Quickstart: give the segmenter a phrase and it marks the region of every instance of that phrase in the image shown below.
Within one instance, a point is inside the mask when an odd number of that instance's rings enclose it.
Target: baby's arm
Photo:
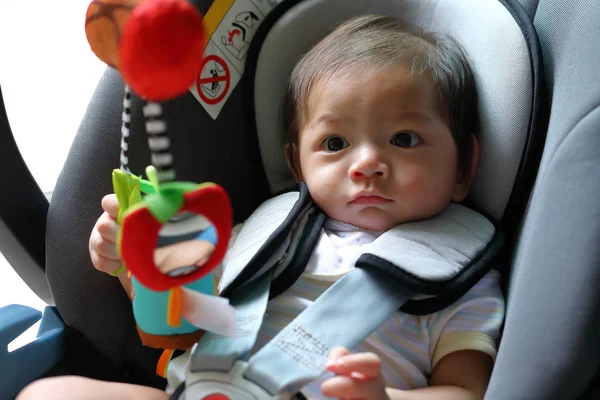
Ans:
[[[407,391],[387,388],[387,392],[391,400],[423,400],[434,399],[457,400],[476,400],[483,399],[491,374],[493,366],[493,360],[488,354],[478,351],[459,351],[449,354],[440,360],[432,372],[430,383],[429,387]]]
[[[76,376],[62,376],[42,379],[29,384],[18,396],[16,400],[104,400],[109,399],[132,400],[167,400],[170,398],[168,394],[158,389],[142,386],[124,383],[100,381]]]
[[[430,387],[411,391],[409,397],[399,397],[397,398],[418,399],[438,398],[451,399],[483,399],[490,377],[496,352],[496,344],[499,340],[505,309],[504,299],[499,284],[500,274],[496,271],[491,271],[460,299],[455,303],[444,310],[429,316],[429,327],[433,352],[433,368],[430,380]]]

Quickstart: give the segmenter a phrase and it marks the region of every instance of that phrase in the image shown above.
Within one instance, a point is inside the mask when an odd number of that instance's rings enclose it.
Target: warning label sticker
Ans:
[[[201,71],[196,80],[195,84],[190,90],[204,108],[213,119],[217,118],[222,108],[232,91],[239,81],[242,74],[230,66],[223,53],[210,41],[206,48]]]
[[[205,49],[202,69],[190,91],[213,119],[217,118],[229,96],[240,80],[244,72],[246,59],[250,43],[258,27],[264,18],[281,0],[216,0],[206,14],[204,19],[205,27],[210,38]]]

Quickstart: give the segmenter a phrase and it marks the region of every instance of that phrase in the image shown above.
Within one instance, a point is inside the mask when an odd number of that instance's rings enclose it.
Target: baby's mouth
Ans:
[[[367,205],[378,205],[385,204],[393,201],[392,200],[376,194],[363,194],[357,196],[350,201],[350,204]]]

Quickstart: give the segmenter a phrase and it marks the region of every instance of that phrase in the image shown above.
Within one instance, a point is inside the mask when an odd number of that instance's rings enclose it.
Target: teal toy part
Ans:
[[[44,376],[64,355],[65,347],[64,324],[55,307],[46,307],[43,313],[30,307],[19,305],[10,305],[0,309],[0,364],[2,372],[0,374],[0,400],[12,400],[29,383]],[[41,323],[35,340],[11,352],[8,351],[8,345],[15,339],[41,319]]]
[[[135,319],[140,329],[149,334],[162,336],[184,334],[192,333],[198,331],[198,328],[182,318],[180,327],[169,326],[167,322],[168,307],[169,301],[169,291],[154,291],[144,286],[133,275],[131,279],[134,295],[133,302],[133,310]],[[213,274],[212,272],[202,278],[193,282],[182,286],[188,289],[205,294],[210,295],[214,295],[214,283]],[[195,240],[205,240],[215,244],[218,240],[216,231],[214,227],[210,227],[198,235]]]
[[[133,311],[136,322],[141,330],[149,334],[162,336],[186,334],[198,331],[198,328],[182,318],[180,327],[169,326],[167,321],[169,298],[169,291],[161,291],[157,292],[147,288],[141,284],[132,276],[131,281],[135,295],[133,301]],[[210,295],[214,294],[213,273],[209,274],[198,280],[184,286],[184,287],[201,293]]]

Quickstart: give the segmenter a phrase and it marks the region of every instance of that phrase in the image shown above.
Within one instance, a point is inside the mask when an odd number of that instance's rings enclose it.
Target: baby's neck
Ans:
[[[348,232],[361,231],[369,232],[378,235],[382,234],[385,231],[377,231],[360,227],[356,225],[337,220],[330,217],[328,217],[324,224],[324,228],[328,230]]]

